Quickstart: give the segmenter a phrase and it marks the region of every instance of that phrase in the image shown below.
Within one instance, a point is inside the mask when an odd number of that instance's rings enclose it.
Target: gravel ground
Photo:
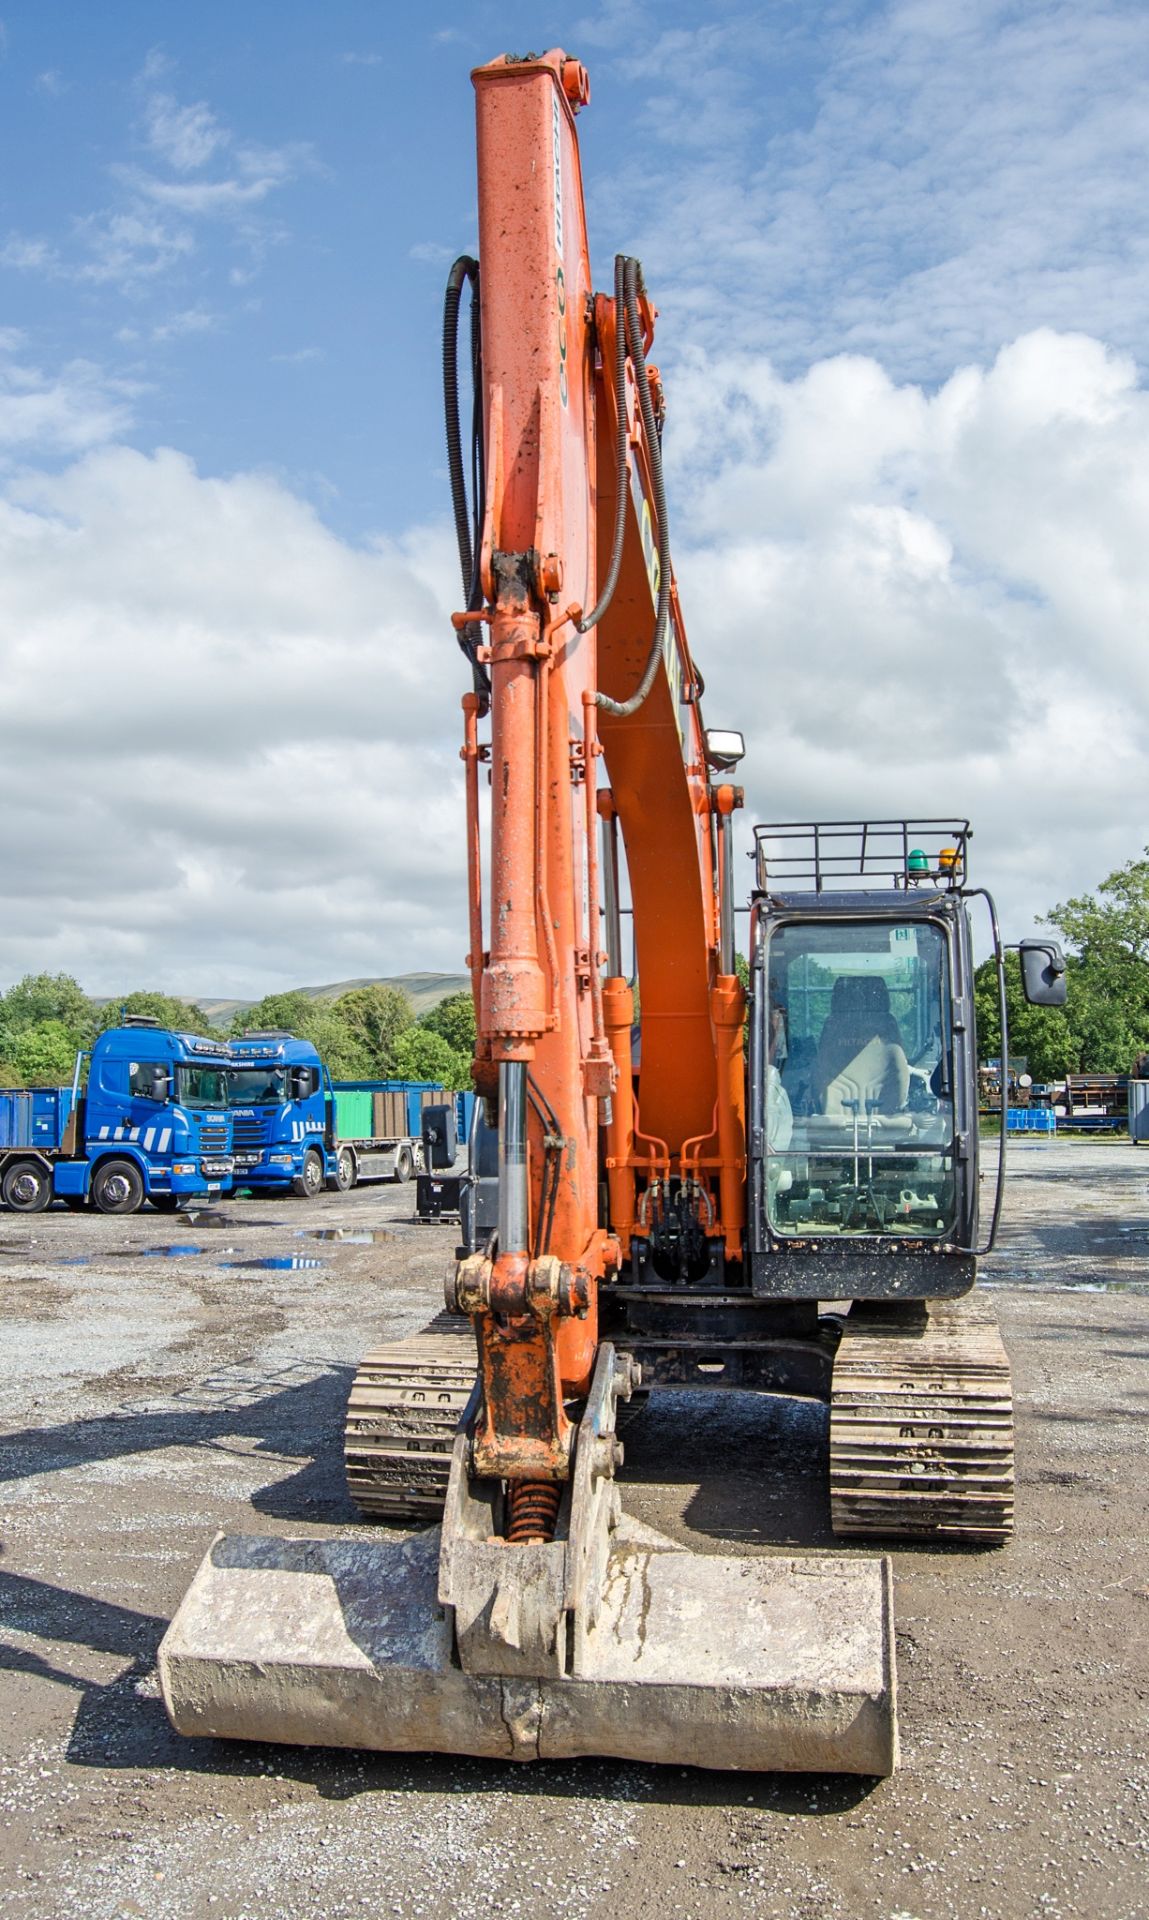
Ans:
[[[1020,1471],[1017,1540],[998,1552],[894,1550],[904,1765],[892,1780],[721,1775],[593,1762],[514,1769],[453,1759],[348,1755],[180,1740],[168,1728],[155,1683],[155,1646],[214,1530],[317,1532],[355,1524],[340,1483],[340,1424],[351,1369],[374,1338],[417,1331],[438,1308],[454,1231],[411,1225],[412,1190],[383,1186],[313,1202],[235,1201],[194,1219],[0,1215],[3,1327],[0,1355],[0,1470],[7,1485],[0,1577],[0,1911],[10,1916],[224,1920],[400,1915],[769,1916],[782,1920],[1068,1920],[1149,1915],[1149,1573],[1145,1423],[1149,1400],[1149,1156],[1120,1141],[1017,1145],[1001,1250],[985,1266],[1016,1371]],[[811,1404],[677,1394],[656,1401],[628,1434],[625,1502],[637,1516],[703,1551],[825,1548],[826,1415]]]

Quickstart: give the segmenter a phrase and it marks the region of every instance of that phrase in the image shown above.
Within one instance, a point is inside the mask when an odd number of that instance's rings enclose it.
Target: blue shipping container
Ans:
[[[1008,1110],[1007,1132],[1055,1133],[1057,1124],[1056,1115],[1051,1108],[1012,1108]]]
[[[72,1087],[52,1089],[35,1089],[31,1090],[32,1112],[32,1144],[46,1149],[60,1146],[73,1105]]]
[[[15,1089],[0,1090],[0,1148],[37,1147],[47,1152],[58,1148],[73,1105],[72,1088]]]
[[[12,1147],[27,1146],[31,1144],[32,1113],[32,1095],[25,1090],[0,1090],[0,1147]]]

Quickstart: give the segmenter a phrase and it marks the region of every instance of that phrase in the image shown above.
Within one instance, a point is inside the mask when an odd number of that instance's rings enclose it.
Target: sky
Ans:
[[[503,52],[562,45],[590,68],[593,102],[578,119],[595,280],[609,289],[615,251],[638,253],[658,309],[671,537],[691,647],[707,681],[706,721],[746,733],[747,821],[944,814],[973,821],[972,879],[993,888],[1010,939],[1141,851],[1149,834],[1149,8],[1130,4],[902,4],[607,0],[585,7],[363,1],[0,3],[0,988],[29,971],[72,971],[93,994],[151,986],[210,997],[416,970],[459,971],[466,946],[458,700],[465,683],[448,618],[459,598],[438,389],[442,289],[449,261],[476,246],[472,66]]]

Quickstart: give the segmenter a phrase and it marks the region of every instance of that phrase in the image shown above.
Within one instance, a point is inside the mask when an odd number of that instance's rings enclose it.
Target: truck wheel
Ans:
[[[10,1164],[5,1170],[0,1188],[5,1204],[13,1210],[28,1213],[38,1212],[46,1208],[52,1197],[51,1176],[43,1166],[33,1161],[18,1161]]]
[[[356,1185],[357,1173],[354,1156],[349,1148],[343,1147],[338,1150],[335,1174],[328,1184],[334,1190],[345,1192],[350,1191]]]
[[[410,1180],[413,1170],[413,1159],[410,1149],[403,1147],[399,1151],[396,1157],[395,1168],[395,1176],[398,1182],[405,1183]]]
[[[91,1195],[97,1209],[106,1214],[129,1214],[139,1211],[145,1198],[144,1182],[138,1168],[132,1161],[114,1159],[100,1163],[91,1180]]]
[[[316,1150],[310,1149],[305,1153],[301,1174],[293,1179],[292,1186],[294,1192],[302,1198],[315,1198],[323,1190],[325,1178],[322,1157]]]

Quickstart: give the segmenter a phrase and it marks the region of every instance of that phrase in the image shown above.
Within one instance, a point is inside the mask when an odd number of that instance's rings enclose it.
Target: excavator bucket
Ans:
[[[497,1536],[498,1487],[468,1480],[469,1435],[464,1422],[456,1440],[443,1525],[397,1541],[220,1537],[213,1543],[159,1648],[160,1679],[169,1717],[182,1734],[386,1750],[450,1752],[511,1761],[599,1756],[723,1769],[891,1773],[898,1759],[890,1562],[875,1558],[701,1555],[623,1516],[597,1440],[613,1428],[613,1353],[606,1347],[580,1431],[575,1473],[559,1538],[545,1544],[510,1547]]]
[[[581,1677],[470,1673],[458,1662],[450,1614],[438,1605],[439,1528],[397,1542],[292,1540],[262,1536],[221,1536],[213,1543],[160,1648],[160,1683],[170,1719],[180,1733],[313,1746],[458,1753],[508,1761],[598,1756],[722,1769],[890,1773],[896,1764],[895,1683],[889,1564],[886,1559],[737,1558],[694,1554],[624,1523],[618,1529],[592,1648]]]

